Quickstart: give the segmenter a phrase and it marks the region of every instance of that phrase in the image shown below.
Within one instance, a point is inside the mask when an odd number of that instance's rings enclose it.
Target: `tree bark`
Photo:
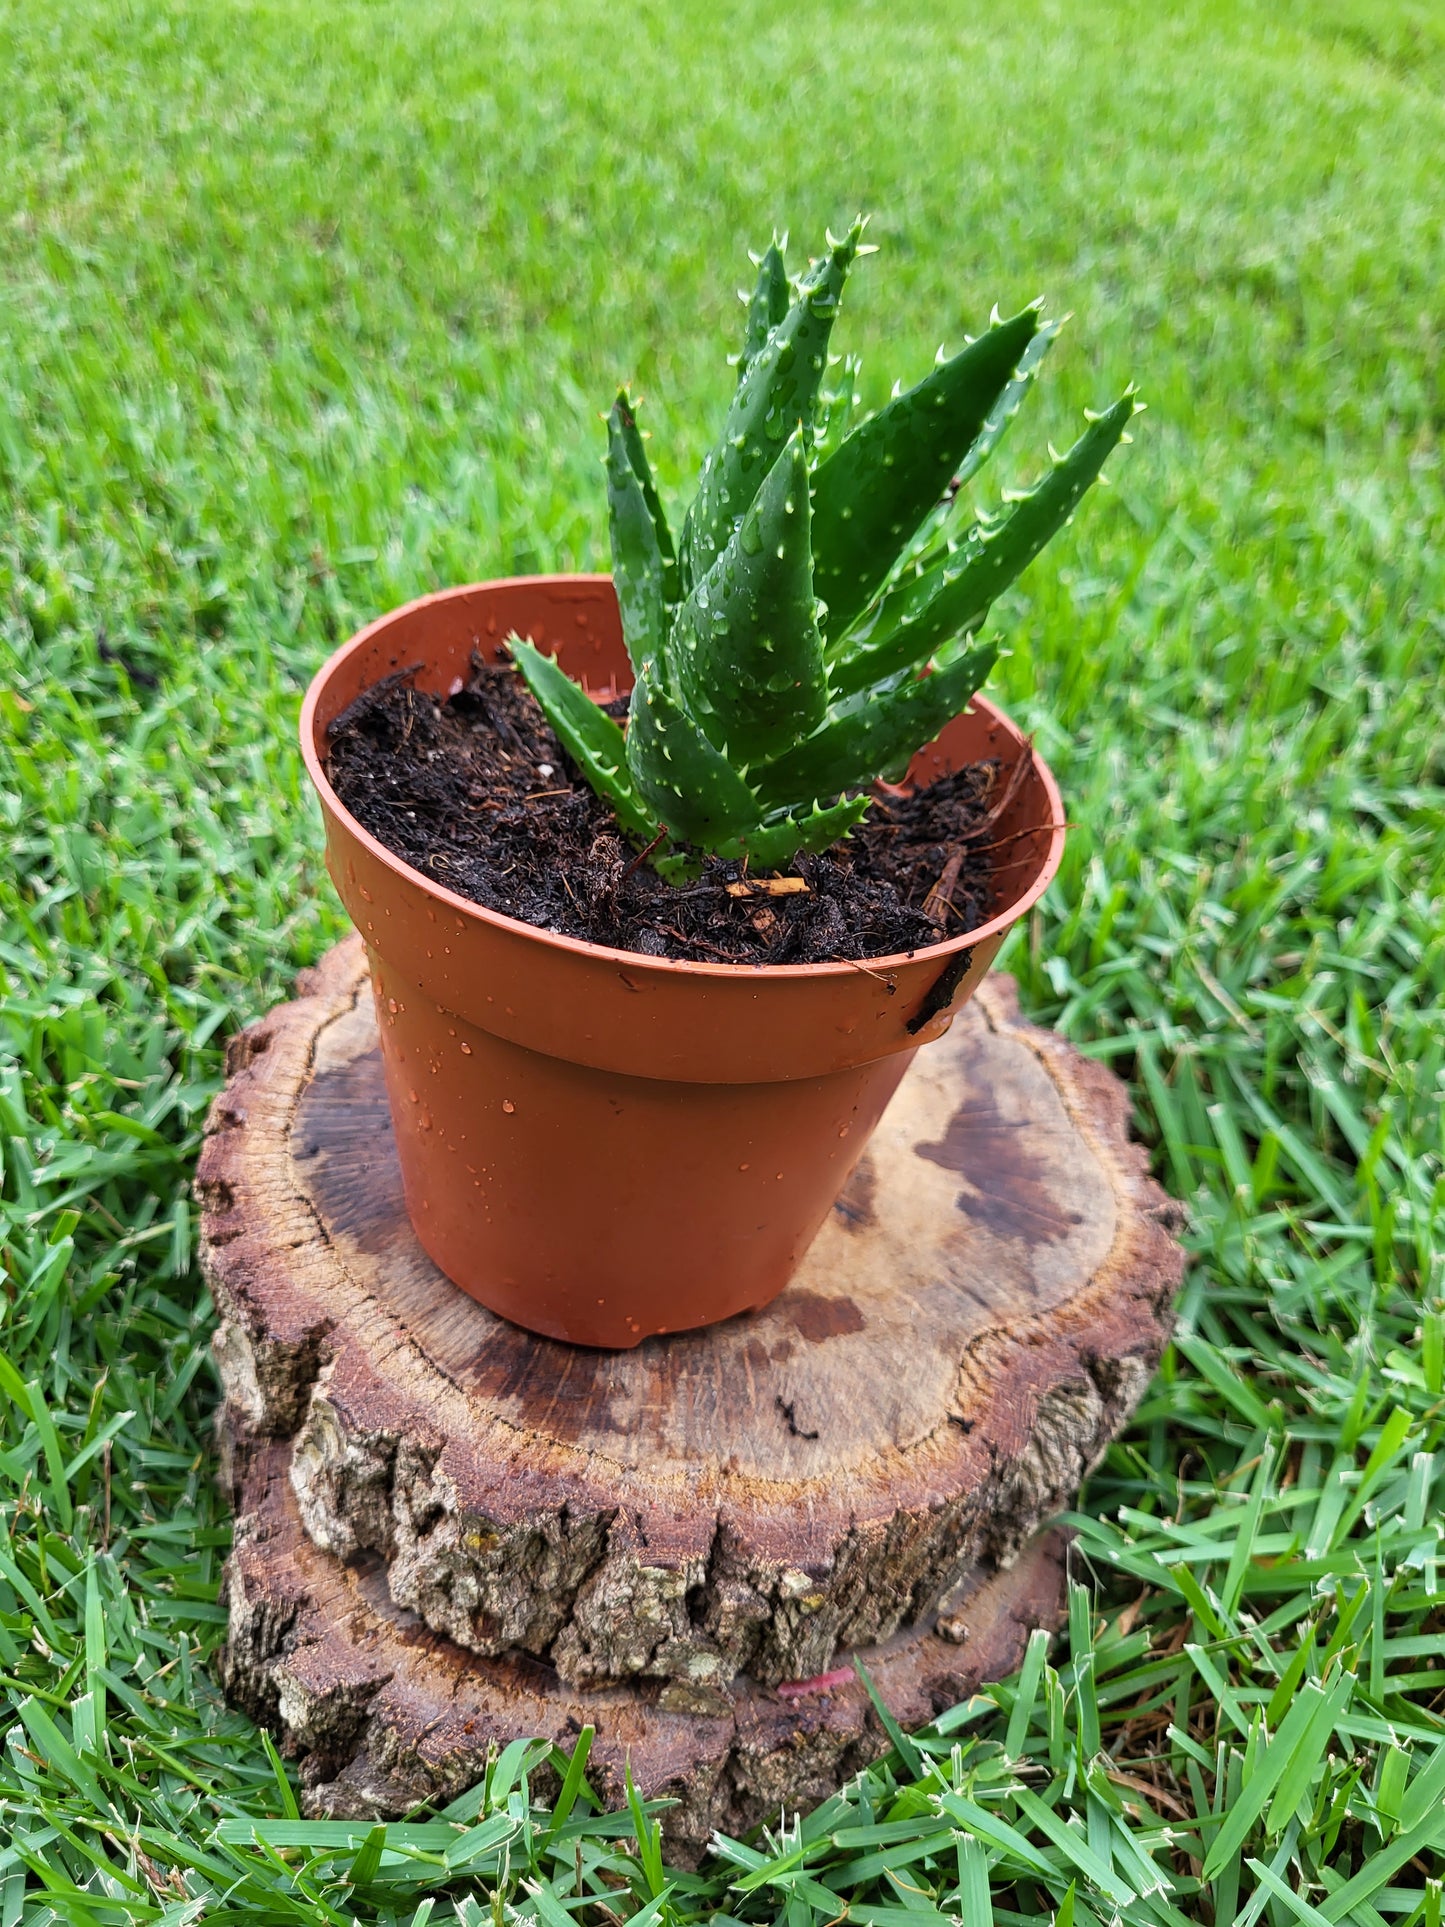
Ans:
[[[226,1439],[237,1508],[235,1548],[228,1567],[230,1636],[221,1661],[222,1682],[233,1699],[282,1736],[284,1751],[300,1761],[303,1809],[312,1816],[371,1820],[449,1802],[484,1775],[488,1752],[523,1734],[549,1739],[569,1753],[585,1724],[595,1729],[587,1776],[608,1808],[624,1804],[627,1767],[643,1798],[675,1801],[661,1820],[671,1857],[695,1864],[715,1828],[736,1836],[780,1811],[815,1804],[888,1747],[888,1739],[853,1669],[781,1694],[744,1682],[721,1717],[666,1710],[658,1683],[613,1683],[594,1693],[571,1688],[549,1665],[523,1654],[484,1659],[429,1631],[391,1599],[380,1559],[365,1555],[345,1563],[319,1551],[303,1529],[283,1443],[250,1439],[230,1414]],[[1032,1543],[1011,1568],[960,1594],[953,1640],[918,1627],[861,1656],[876,1690],[903,1725],[916,1728],[1018,1665],[1032,1627],[1059,1623],[1064,1581],[1062,1540],[1052,1534]],[[545,1771],[536,1791],[547,1798],[553,1776]]]

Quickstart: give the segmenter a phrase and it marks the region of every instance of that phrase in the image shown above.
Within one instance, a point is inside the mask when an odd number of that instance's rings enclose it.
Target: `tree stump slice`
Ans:
[[[231,1634],[220,1665],[225,1688],[248,1712],[281,1734],[285,1751],[300,1761],[303,1807],[309,1816],[371,1820],[449,1802],[484,1775],[488,1750],[523,1734],[551,1740],[568,1752],[585,1724],[596,1730],[587,1775],[609,1808],[623,1805],[628,1767],[643,1798],[673,1800],[661,1821],[671,1857],[695,1864],[715,1828],[736,1836],[786,1807],[815,1804],[888,1747],[888,1738],[853,1670],[788,1694],[744,1683],[721,1718],[665,1709],[658,1683],[613,1683],[593,1693],[572,1689],[548,1664],[524,1654],[485,1659],[430,1631],[392,1600],[380,1558],[364,1553],[344,1563],[319,1550],[303,1528],[284,1443],[253,1440],[231,1413],[224,1424],[237,1513],[235,1546],[228,1567]],[[1032,1542],[1008,1570],[992,1574],[955,1607],[968,1629],[950,1640],[918,1627],[860,1656],[883,1700],[905,1726],[918,1727],[1018,1665],[1032,1627],[1058,1624],[1064,1587],[1063,1540],[1051,1533]]]
[[[421,1251],[405,1214],[362,946],[351,938],[303,980],[300,995],[233,1041],[228,1085],[213,1109],[201,1163],[202,1251],[221,1317],[215,1348],[235,1426],[285,1444],[284,1460],[300,1523],[314,1548],[384,1574],[392,1608],[483,1659],[525,1652],[546,1663],[570,1691],[645,1682],[661,1711],[730,1721],[736,1695],[827,1673],[838,1653],[875,1645],[928,1619],[950,1589],[1005,1567],[1043,1519],[1067,1501],[1142,1393],[1159,1355],[1182,1266],[1177,1215],[1130,1138],[1124,1086],[1055,1036],[1020,1021],[1012,981],[992,976],[943,1040],[922,1050],[792,1286],[762,1312],[618,1353],[588,1352],[527,1334],[488,1313],[446,1280]]]

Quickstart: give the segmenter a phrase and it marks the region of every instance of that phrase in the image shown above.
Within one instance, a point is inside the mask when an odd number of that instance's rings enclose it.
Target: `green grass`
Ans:
[[[1445,21],[1436,5],[1350,0],[1287,4],[739,5],[339,0],[284,6],[0,0],[0,813],[13,859],[0,883],[0,1246],[0,1922],[666,1922],[711,1913],[787,1926],[993,1921],[1440,1924],[1445,1858],[1445,1282],[1441,1279],[1445,840],[1439,712],[1445,616],[1440,154],[1445,145]],[[1152,408],[1102,498],[1010,597],[997,692],[1038,730],[1077,823],[1060,883],[1009,954],[1031,1008],[1128,1076],[1161,1177],[1192,1205],[1196,1256],[1174,1345],[1138,1417],[1084,1494],[1070,1636],[820,1809],[681,1877],[661,1866],[644,1818],[534,1808],[518,1749],[448,1822],[382,1830],[306,1828],[274,1756],[208,1681],[228,1523],[211,1483],[211,1372],[187,1185],[223,1041],[339,933],[291,732],[309,671],[354,624],[427,587],[504,572],[598,564],[604,553],[598,414],[621,376],[645,388],[674,497],[686,490],[724,402],[736,315],[724,292],[776,218],[804,244],[869,207],[888,273],[860,273],[845,325],[874,400],[987,315],[1044,291],[1077,316],[1000,464],[1005,476],[1135,375]]]

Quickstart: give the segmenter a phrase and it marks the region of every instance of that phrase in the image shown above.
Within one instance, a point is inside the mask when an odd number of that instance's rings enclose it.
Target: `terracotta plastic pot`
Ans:
[[[1008,929],[1041,895],[1060,863],[1064,834],[1057,785],[1037,757],[997,829],[1005,888],[988,923],[962,938],[865,964],[756,967],[660,960],[552,934],[477,906],[413,870],[367,833],[342,805],[326,777],[328,725],[363,691],[394,671],[414,668],[417,687],[441,694],[460,687],[475,651],[494,657],[512,632],[532,638],[602,700],[627,689],[630,673],[610,577],[578,576],[503,580],[428,596],[375,621],[336,653],[313,680],[301,716],[302,753],[322,803],[330,874],[369,951],[386,1079],[409,1212],[421,1243],[447,1276],[495,1312],[533,1331],[593,1347],[628,1348],[651,1335],[704,1325],[766,1303],[784,1288],[855,1164],[917,1048],[941,1035],[987,971]],[[911,783],[986,756],[1011,766],[1025,751],[1018,729],[992,705],[979,700],[913,760]]]

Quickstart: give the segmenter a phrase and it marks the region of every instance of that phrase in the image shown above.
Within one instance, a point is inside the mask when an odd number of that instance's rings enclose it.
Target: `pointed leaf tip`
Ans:
[[[739,383],[743,380],[750,365],[764,346],[770,333],[786,315],[790,302],[790,289],[782,252],[775,238],[761,256],[753,257],[759,270],[753,293],[741,296],[749,308],[742,349],[736,358]]]
[[[1037,311],[1027,308],[1006,322],[998,323],[908,391],[896,393],[885,408],[865,422],[819,465],[814,477],[814,544],[817,590],[828,604],[830,636],[838,639],[859,616],[889,574],[903,548],[944,495],[957,468],[989,424],[1013,384],[1039,329]]]
[[[802,422],[810,434],[829,340],[853,253],[847,241],[814,262],[780,318],[747,362],[719,440],[707,456],[682,537],[684,585],[691,588],[706,574],[757,492],[792,424]]]
[[[673,541],[654,481],[632,398],[625,386],[619,390],[608,418],[608,469],[609,525],[620,601],[623,595],[623,576],[641,581],[656,570],[662,610],[672,607],[679,598],[678,567]],[[661,643],[662,614],[643,615],[644,654],[651,654]],[[631,649],[633,635],[626,629],[627,615],[624,608],[624,626]],[[653,600],[650,586],[644,593]]]
[[[977,631],[993,603],[1068,521],[1122,436],[1127,404],[1122,400],[1084,432],[1061,460],[1056,460],[1033,490],[1003,492],[1013,512],[997,520],[981,518],[955,554],[942,556],[917,575],[892,586],[877,605],[864,640],[842,647],[830,664],[830,684],[835,696],[855,693],[925,661],[928,652],[952,638]]]

